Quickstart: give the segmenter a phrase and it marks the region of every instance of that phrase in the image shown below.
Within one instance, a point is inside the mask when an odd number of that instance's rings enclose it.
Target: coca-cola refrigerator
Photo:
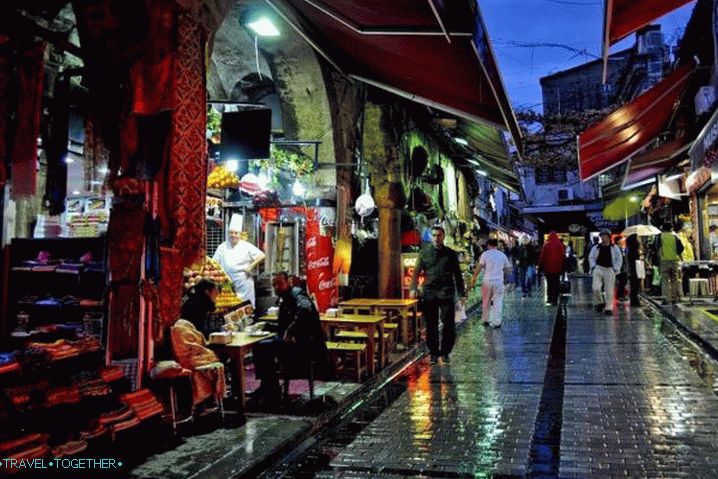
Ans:
[[[266,225],[265,241],[266,247],[265,272],[270,274],[283,271],[287,272],[291,276],[293,275],[300,276],[300,229],[297,222],[292,221],[290,222],[271,222]]]

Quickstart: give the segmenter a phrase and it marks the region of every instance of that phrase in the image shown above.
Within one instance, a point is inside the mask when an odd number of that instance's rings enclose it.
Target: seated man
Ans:
[[[260,342],[254,348],[254,360],[257,378],[261,380],[261,385],[257,393],[258,399],[269,404],[277,404],[281,396],[277,373],[276,360],[280,361],[284,367],[303,367],[314,361],[323,367],[326,363],[327,353],[324,335],[319,318],[319,314],[312,301],[302,289],[291,286],[288,275],[283,272],[273,274],[272,283],[280,302],[277,326],[277,336]]]

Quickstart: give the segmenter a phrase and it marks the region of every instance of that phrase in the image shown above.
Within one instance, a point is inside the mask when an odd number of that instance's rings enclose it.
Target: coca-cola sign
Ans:
[[[306,240],[305,245],[306,259],[307,287],[310,293],[315,298],[319,311],[323,312],[330,307],[336,305],[338,301],[337,283],[333,272],[331,259],[334,255],[334,248],[333,244],[336,214],[334,208],[320,207],[307,209]]]

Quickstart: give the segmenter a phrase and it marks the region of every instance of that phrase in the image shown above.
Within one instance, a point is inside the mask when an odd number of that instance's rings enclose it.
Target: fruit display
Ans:
[[[208,177],[207,184],[208,188],[223,188],[238,187],[240,183],[239,177],[234,173],[229,171],[222,166],[216,166],[211,172]]]
[[[194,286],[202,279],[208,279],[213,281],[219,285],[228,285],[231,287],[232,282],[228,275],[222,269],[218,262],[207,256],[203,262],[193,266],[184,270],[184,286],[186,290]]]
[[[217,310],[223,310],[235,307],[242,303],[242,301],[236,295],[231,285],[225,285],[220,286],[219,290],[219,294],[215,301],[215,305]]]

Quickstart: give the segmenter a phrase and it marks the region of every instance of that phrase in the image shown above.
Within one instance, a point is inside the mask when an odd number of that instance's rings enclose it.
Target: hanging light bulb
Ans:
[[[306,193],[306,189],[302,183],[300,183],[298,179],[296,179],[293,185],[292,190],[294,196],[300,197],[304,197],[305,193]]]

